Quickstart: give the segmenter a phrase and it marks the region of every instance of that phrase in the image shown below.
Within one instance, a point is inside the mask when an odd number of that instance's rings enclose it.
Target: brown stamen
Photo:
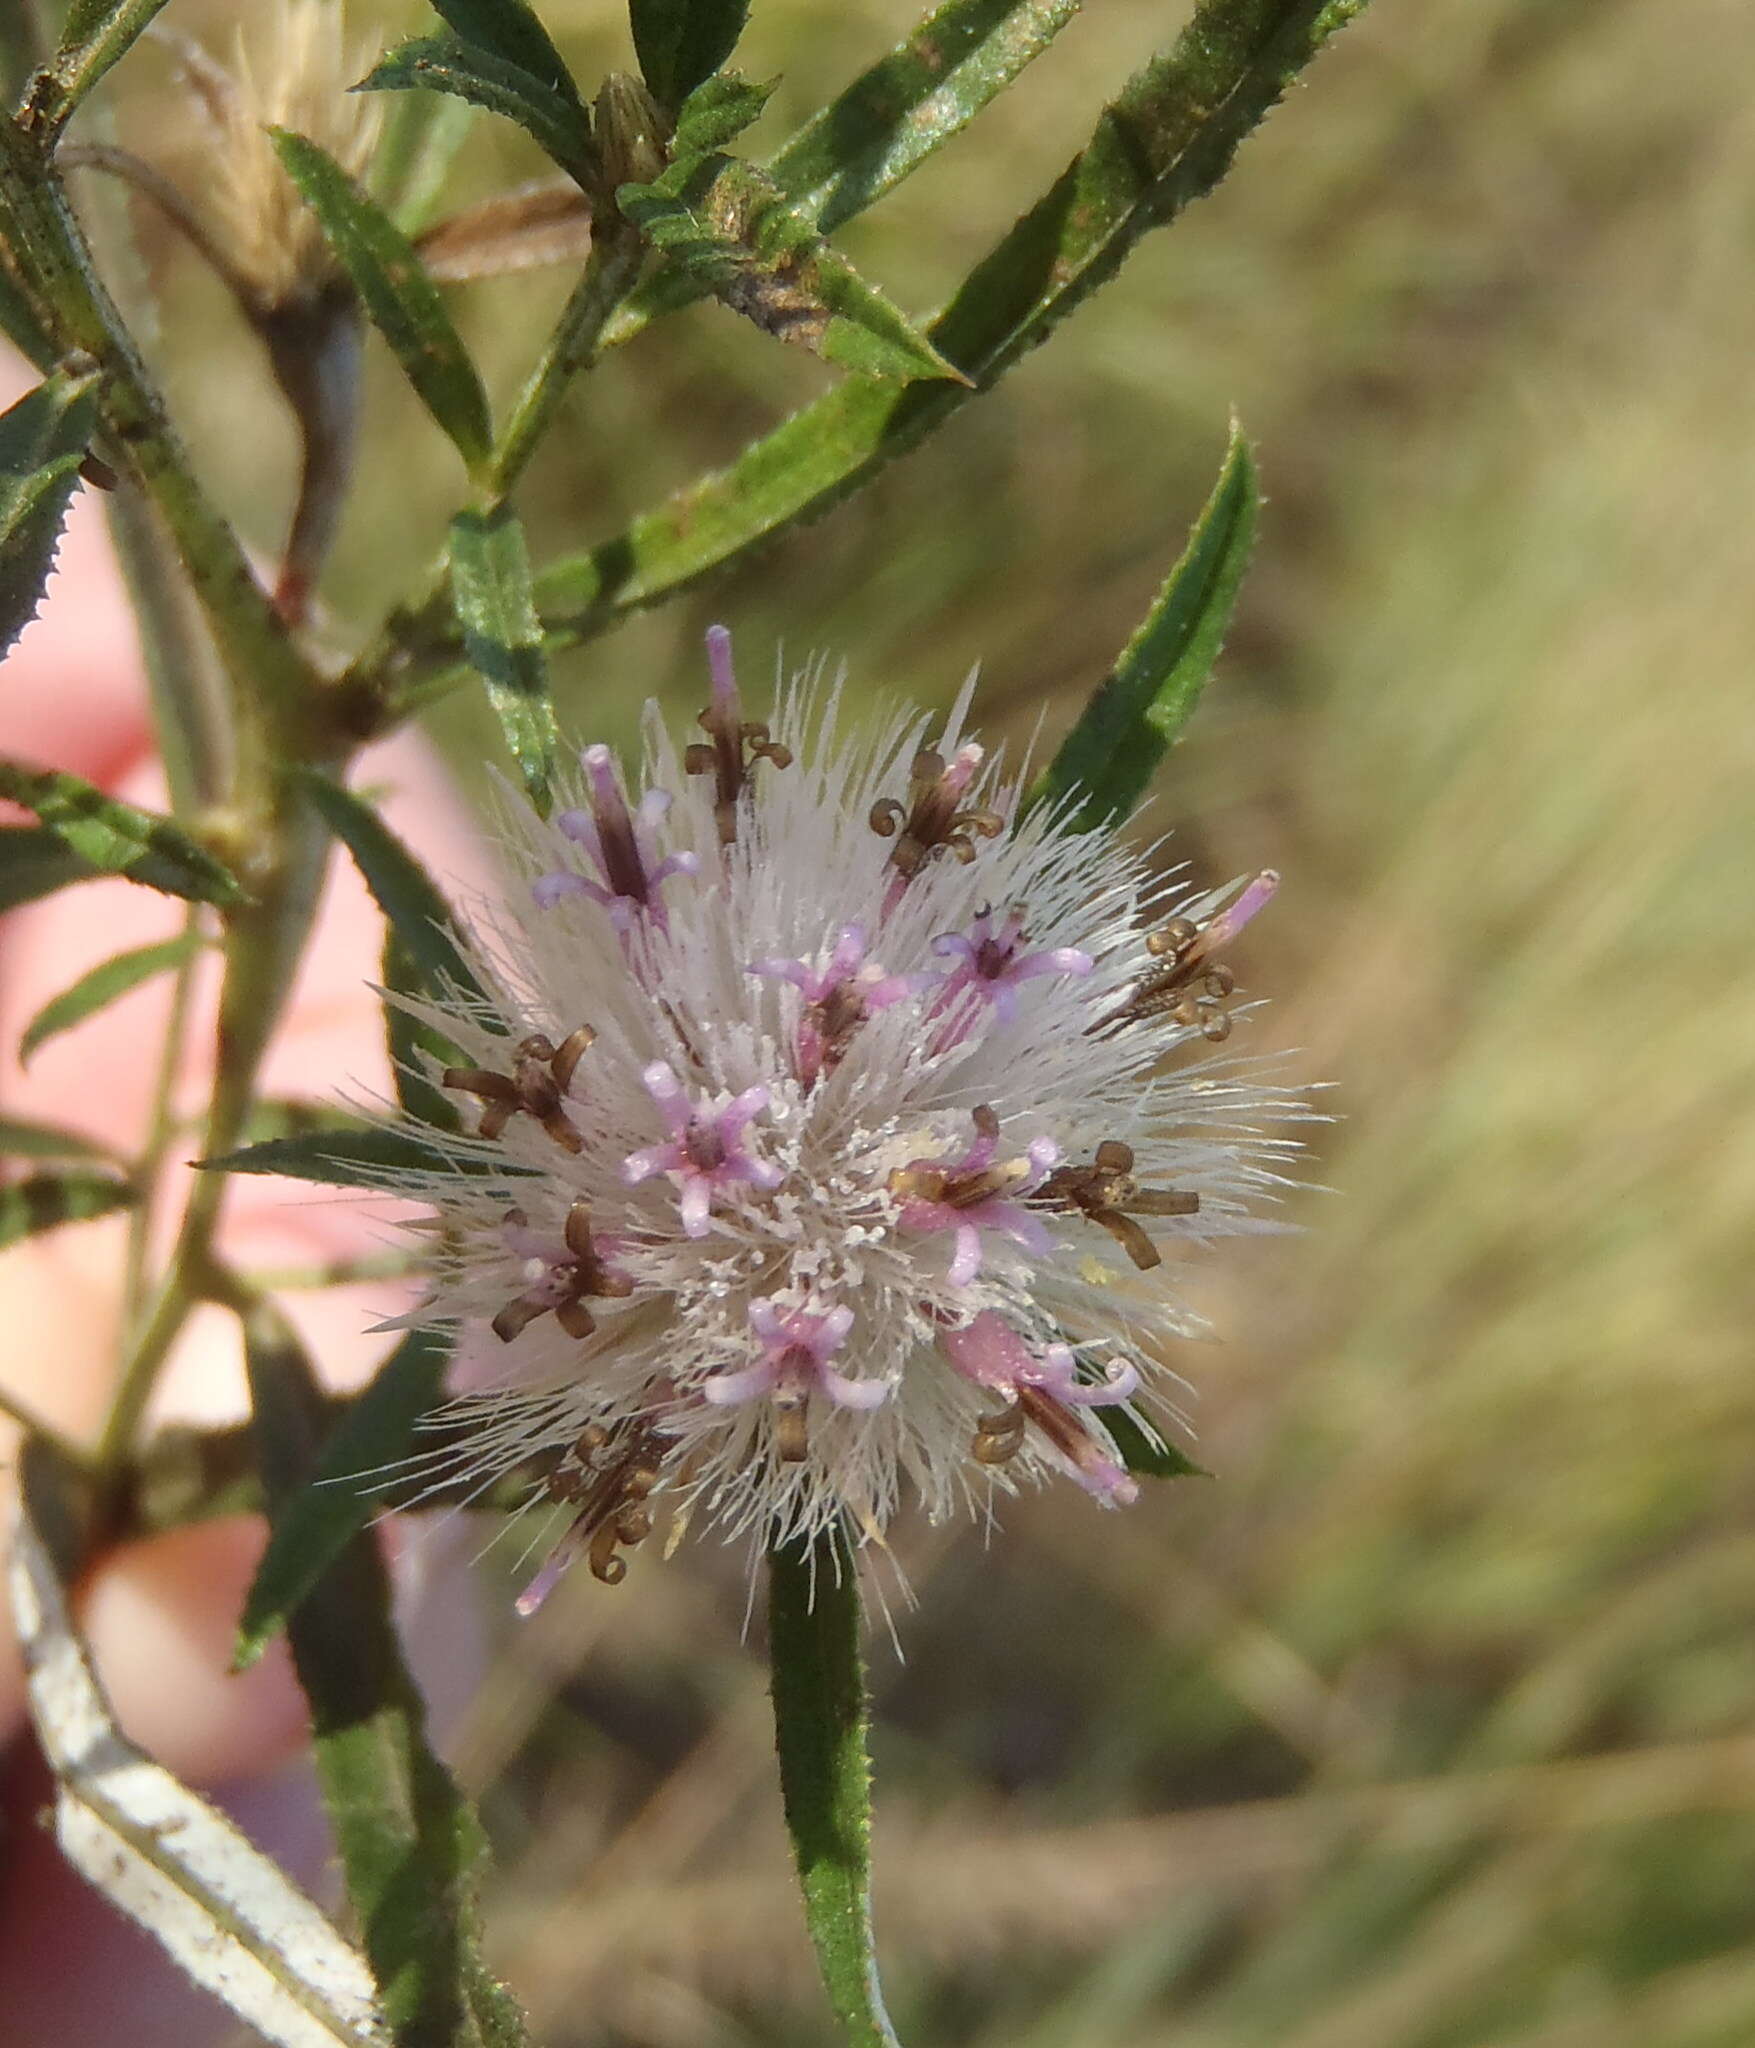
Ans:
[[[569,1260],[552,1266],[546,1280],[516,1298],[494,1317],[490,1326],[502,1342],[510,1342],[542,1314],[551,1313],[568,1336],[581,1340],[594,1332],[597,1324],[585,1304],[586,1298],[625,1298],[633,1292],[634,1281],[610,1267],[595,1250],[589,1204],[579,1199],[569,1209],[563,1233]],[[523,1211],[513,1208],[504,1219],[508,1227],[523,1231],[529,1224]]]
[[[617,1551],[635,1547],[650,1534],[654,1519],[646,1501],[660,1480],[668,1443],[650,1422],[638,1420],[609,1429],[594,1424],[584,1431],[568,1461],[549,1477],[548,1492],[553,1499],[579,1503],[572,1533],[586,1541],[586,1556],[593,1575],[607,1585],[619,1584],[626,1576],[627,1564]]]
[[[995,1413],[985,1414],[978,1420],[971,1444],[971,1455],[976,1463],[991,1466],[1001,1465],[1011,1461],[1022,1448],[1026,1431],[1026,1418],[1021,1400],[1014,1398],[1005,1408]]]
[[[772,1404],[772,1416],[777,1450],[782,1462],[802,1463],[808,1455],[807,1403],[804,1396],[797,1394],[775,1400]]]
[[[686,771],[691,774],[712,774],[715,778],[715,816],[720,844],[731,845],[736,839],[737,806],[757,759],[765,761],[778,770],[789,766],[793,758],[790,748],[772,740],[766,723],[739,720],[732,709],[716,703],[699,713],[698,723],[711,735],[710,741],[690,744],[683,755]]]
[[[1030,1173],[1028,1159],[1017,1159],[976,1170],[954,1169],[922,1161],[892,1171],[887,1180],[888,1191],[900,1200],[918,1200],[964,1210],[1008,1191]],[[971,1112],[978,1136],[988,1140],[998,1139],[1000,1121],[990,1105],[982,1104]]]
[[[1161,1253],[1135,1216],[1175,1217],[1198,1213],[1201,1199],[1196,1191],[1142,1188],[1133,1176],[1133,1148],[1112,1139],[1099,1145],[1090,1166],[1069,1165],[1056,1168],[1028,1199],[1032,1204],[1055,1209],[1075,1208],[1114,1237],[1139,1270],[1150,1270],[1161,1263]]]
[[[590,1026],[581,1025],[557,1047],[546,1036],[532,1033],[514,1046],[511,1076],[480,1068],[446,1068],[440,1078],[444,1087],[476,1095],[484,1105],[478,1128],[481,1137],[498,1139],[515,1114],[529,1114],[563,1150],[576,1154],[583,1148],[583,1139],[566,1114],[562,1102],[581,1057],[596,1036]]]
[[[979,751],[971,749],[948,768],[941,753],[928,749],[917,753],[912,764],[908,805],[890,797],[877,801],[869,814],[870,827],[881,837],[898,839],[889,862],[905,880],[910,879],[938,852],[947,848],[965,865],[976,857],[975,837],[994,838],[1004,831],[1004,818],[988,806],[961,807],[960,801],[979,762]]]
[[[1147,937],[1148,952],[1165,963],[1139,979],[1124,1005],[1105,1020],[1102,1029],[1164,1017],[1185,1028],[1198,1030],[1210,1042],[1223,1042],[1231,1031],[1231,1016],[1219,1006],[1235,991],[1235,978],[1230,969],[1212,957],[1225,935],[1222,916],[1199,926],[1186,918],[1176,918]]]

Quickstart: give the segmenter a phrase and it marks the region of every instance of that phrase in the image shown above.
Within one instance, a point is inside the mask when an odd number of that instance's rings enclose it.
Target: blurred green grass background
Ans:
[[[1755,1527],[1751,1507],[1755,1031],[1750,362],[1755,359],[1755,16],[1732,0],[1379,0],[1244,151],[1231,178],[987,398],[858,501],[711,588],[566,659],[568,723],[625,738],[645,693],[693,708],[707,620],[735,625],[747,674],[820,648],[846,654],[858,692],[944,700],[979,658],[989,730],[1059,732],[1139,617],[1213,477],[1233,404],[1256,440],[1269,494],[1257,559],[1217,681],[1161,780],[1153,815],[1207,880],[1271,862],[1288,882],[1241,964],[1271,1003],[1252,1036],[1332,1088],[1293,1235],[1228,1249],[1187,1276],[1223,1337],[1180,1356],[1208,1481],[1185,1481],[1112,1518],[1069,1490],[1008,1508],[1001,1536],[908,1528],[897,1545],[919,1604],[876,1640],[879,1931],[900,2030],[912,2048],[1734,2048],[1755,2038]],[[730,2048],[827,2042],[778,1822],[762,1669],[736,1557],[690,1549],[611,1594],[578,1574],[534,1625],[509,1635],[460,1745],[502,1849],[492,1920],[498,1955],[555,2048]],[[827,376],[707,306],[647,336],[580,387],[523,500],[540,560],[579,545],[738,447]],[[1182,8],[1096,0],[1016,90],[843,242],[909,308],[931,307],[1058,169],[1127,71],[1181,26]],[[418,572],[462,488],[450,456],[379,360],[365,479],[331,587],[339,645]],[[290,466],[290,441],[219,307],[180,254],[157,250],[173,343],[201,334],[174,395],[263,547],[262,476]],[[783,82],[751,146],[768,147],[912,22],[906,0],[758,0],[740,63]],[[461,317],[501,393],[534,354],[561,284],[538,278],[471,287]],[[586,81],[631,57],[611,0],[545,0],[543,11]],[[459,165],[460,197],[534,171],[511,132],[483,120]],[[466,773],[498,747],[480,708],[458,700],[435,723]]]

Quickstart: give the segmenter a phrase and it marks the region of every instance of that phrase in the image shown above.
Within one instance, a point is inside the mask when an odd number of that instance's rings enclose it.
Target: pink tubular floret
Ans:
[[[1042,1221],[1017,1199],[1033,1192],[1060,1161],[1060,1148],[1051,1138],[1039,1137],[1028,1144],[1020,1172],[1007,1181],[1003,1190],[955,1203],[918,1195],[904,1196],[900,1212],[901,1227],[917,1232],[952,1231],[955,1248],[947,1277],[957,1287],[972,1284],[982,1268],[982,1229],[996,1230],[1034,1255],[1042,1256],[1053,1242]],[[980,1130],[961,1158],[911,1162],[914,1167],[956,1176],[980,1175],[991,1168],[999,1147],[998,1130]]]
[[[713,1198],[722,1188],[739,1183],[770,1192],[786,1178],[781,1168],[752,1154],[743,1141],[749,1125],[769,1108],[770,1092],[763,1085],[749,1088],[715,1110],[707,1106],[709,1098],[692,1099],[668,1063],[658,1061],[646,1066],[641,1079],[672,1133],[670,1140],[628,1154],[621,1167],[622,1178],[630,1187],[665,1172],[680,1184],[679,1210],[685,1234],[693,1239],[707,1235]]]
[[[816,1390],[839,1408],[866,1412],[884,1403],[890,1391],[885,1382],[851,1380],[828,1362],[843,1347],[855,1321],[853,1311],[842,1305],[826,1311],[778,1308],[772,1301],[758,1300],[749,1306],[748,1319],[765,1355],[747,1369],[713,1376],[702,1388],[703,1399],[720,1406],[737,1405],[766,1396],[797,1400]]]
[[[663,908],[657,891],[673,876],[698,873],[698,856],[688,852],[660,857],[655,835],[673,800],[665,790],[648,790],[631,813],[609,748],[598,744],[586,748],[580,757],[587,781],[587,807],[564,810],[555,818],[556,829],[586,852],[601,880],[566,868],[538,877],[531,888],[539,908],[548,909],[568,896],[583,896],[604,906],[619,931],[627,933],[642,914],[663,928]]]
[[[989,1005],[1000,1023],[1010,1023],[1017,1014],[1018,990],[1024,983],[1049,974],[1082,978],[1093,971],[1093,957],[1081,949],[1066,947],[1023,952],[1024,916],[1016,907],[998,924],[991,909],[979,911],[968,934],[948,933],[933,940],[933,953],[957,963],[943,976],[932,1003],[932,1015],[948,1017],[940,1048],[961,1041],[979,1018],[979,1005]]]

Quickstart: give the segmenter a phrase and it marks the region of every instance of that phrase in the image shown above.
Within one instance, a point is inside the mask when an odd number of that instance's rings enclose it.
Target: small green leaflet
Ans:
[[[870,285],[791,208],[767,174],[738,159],[711,153],[675,164],[651,185],[620,187],[616,202],[660,254],[694,281],[766,332],[851,370],[877,378],[968,380],[882,293]]]
[[[860,76],[791,138],[766,166],[787,202],[824,235],[874,204],[962,129],[1047,46],[1078,10],[1079,0],[950,0],[920,22],[910,36]],[[651,318],[691,302],[701,290],[683,274],[669,269],[643,283],[609,329],[609,344],[624,343]],[[693,104],[723,81],[707,80],[679,113],[675,150],[677,160],[730,139],[689,141],[685,134]]]
[[[302,778],[312,803],[348,850],[379,909],[404,944],[417,967],[426,992],[437,1001],[454,996],[471,1003],[486,1000],[454,937],[451,910],[421,865],[371,807],[334,780],[311,769]]]
[[[0,840],[0,910],[67,884],[99,874],[115,874],[188,900],[230,905],[242,900],[243,891],[227,869],[171,821],[121,802],[80,778],[63,772],[31,770],[16,763],[0,761],[0,795],[38,814],[42,831],[57,839],[75,859],[61,861],[59,875],[46,845],[27,828],[14,828]]]
[[[873,204],[955,135],[1049,45],[1079,10],[1080,0],[948,0],[792,137],[771,160],[769,171],[786,196],[826,234]]]
[[[441,35],[410,40],[385,55],[356,89],[388,91],[423,89],[446,93],[508,119],[524,129],[558,165],[584,187],[596,183],[596,161],[588,116],[574,96],[560,91],[525,68],[453,36]]]
[[[749,11],[749,0],[630,0],[629,13],[632,36],[645,82],[660,105],[674,113],[692,93],[722,67],[742,33]]]
[[[195,1162],[204,1170],[281,1176],[324,1184],[382,1191],[394,1187],[414,1173],[468,1173],[474,1169],[453,1150],[441,1146],[414,1126],[392,1125],[319,1130],[266,1141]],[[479,1169],[500,1176],[524,1176],[531,1170],[498,1158]]]
[[[104,74],[126,53],[166,4],[166,0],[74,0],[67,14],[63,39],[49,70],[35,82],[27,99],[26,131],[43,134],[52,142],[77,106]]]
[[[1228,450],[1214,489],[1193,528],[1187,547],[1139,628],[1030,794],[1030,801],[1062,802],[1077,795],[1076,822],[1086,830],[1113,824],[1127,816],[1143,794],[1165,751],[1194,709],[1217,658],[1235,605],[1254,534],[1260,498],[1256,471],[1240,427],[1233,423]]]
[[[582,103],[572,77],[542,22],[526,0],[432,0],[434,10],[465,43],[527,73],[582,113]]]
[[[58,370],[0,416],[0,655],[4,654],[35,615],[53,565],[61,529],[78,483],[80,466],[97,420],[98,378]]]
[[[172,940],[124,952],[93,968],[62,994],[50,1000],[29,1023],[20,1040],[18,1057],[21,1067],[50,1038],[81,1023],[112,1002],[157,975],[179,967],[191,958],[202,942],[198,935],[186,934]]]
[[[870,1772],[867,1751],[867,1697],[860,1643],[861,1611],[856,1562],[845,1538],[838,1529],[806,1544],[775,1546],[769,1552],[769,1624],[773,1703],[784,1812],[804,1899],[806,1921],[829,1999],[850,2048],[898,2048],[879,1988],[870,1906]]]
[[[753,82],[734,72],[710,77],[689,94],[678,113],[671,147],[674,160],[680,163],[720,149],[759,118],[779,81]]]
[[[427,1077],[420,1056],[423,1052],[446,1067],[467,1067],[467,1056],[393,997],[431,995],[415,959],[393,925],[386,932],[382,970],[386,998],[383,1004],[387,1044],[398,1100],[404,1114],[419,1122],[449,1132],[462,1128],[456,1101]]]
[[[312,1479],[276,1516],[272,1536],[244,1605],[233,1661],[239,1671],[254,1663],[337,1555],[383,1508],[373,1483],[406,1456],[418,1425],[439,1401],[450,1347],[432,1332],[412,1331],[399,1343],[363,1391],[352,1401],[323,1448]]]
[[[530,566],[522,526],[509,508],[502,506],[486,513],[468,511],[458,514],[451,526],[451,588],[467,656],[481,677],[534,807],[542,817],[549,814],[559,742],[540,629],[532,595]]]
[[[311,1711],[315,1761],[344,1876],[392,2039],[408,2047],[443,2042],[450,2048],[491,2048],[523,2039],[516,2010],[481,1964],[473,1882],[485,1846],[477,1823],[427,1742],[425,1705],[407,1670],[391,1617],[391,1589],[382,1554],[361,1515],[338,1546],[322,1542],[325,1560],[286,1615],[294,1666]],[[276,1309],[264,1302],[245,1317],[245,1353],[263,1481],[275,1536],[283,1534],[313,1497],[349,1491],[310,1484],[329,1408],[299,1339]]]
[[[70,885],[95,878],[100,871],[74,851],[59,835],[43,826],[4,826],[0,826],[0,914],[22,906]]]
[[[437,288],[407,237],[324,150],[309,140],[282,128],[270,131],[279,158],[315,216],[331,250],[353,284],[370,319],[388,343],[414,389],[474,475],[483,468],[492,450],[492,427],[485,391]]]
[[[0,1186],[0,1248],[65,1224],[93,1219],[134,1204],[139,1197],[130,1183],[114,1174],[72,1169],[63,1171],[34,1173],[23,1180]]]
[[[1189,1476],[1210,1477],[1204,1468],[1193,1462],[1155,1429],[1148,1428],[1119,1408],[1103,1410],[1104,1425],[1114,1440],[1126,1469],[1137,1476],[1164,1479]]]

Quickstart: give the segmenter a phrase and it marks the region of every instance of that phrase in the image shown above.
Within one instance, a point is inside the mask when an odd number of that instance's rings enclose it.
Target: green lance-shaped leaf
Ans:
[[[798,213],[825,235],[876,202],[956,134],[1045,49],[1077,11],[1081,0],[947,0],[899,45],[860,76],[790,139],[765,168]],[[606,339],[611,346],[625,341],[650,319],[694,300],[703,290],[683,273],[666,269],[644,282],[612,323]],[[679,160],[699,149],[722,146],[724,140],[687,142],[692,104],[721,81],[708,80],[679,113],[675,150]]]
[[[1229,447],[1215,487],[1195,525],[1185,551],[1110,674],[1101,683],[1029,797],[1058,803],[1077,794],[1076,821],[1089,830],[1125,819],[1141,797],[1166,750],[1192,712],[1216,660],[1236,602],[1254,534],[1259,503],[1257,474],[1241,430],[1234,422]]]
[[[422,1054],[444,1067],[459,1068],[470,1065],[468,1057],[448,1039],[394,998],[432,996],[416,959],[393,925],[386,933],[382,967],[386,1040],[399,1103],[406,1116],[451,1133],[462,1128],[456,1101],[428,1078]]]
[[[1104,1424],[1112,1436],[1126,1469],[1137,1476],[1161,1479],[1210,1475],[1154,1429],[1148,1428],[1123,1411],[1111,1408],[1104,1413]]]
[[[468,660],[479,673],[534,807],[546,818],[552,802],[552,783],[560,743],[550,691],[542,634],[533,602],[530,567],[522,525],[507,506],[489,512],[465,511],[452,520],[450,543],[451,588]]]
[[[178,968],[191,958],[202,942],[198,935],[186,934],[169,941],[127,951],[99,964],[40,1009],[23,1032],[19,1046],[20,1065],[24,1065],[39,1047],[49,1039],[80,1024],[112,1002],[160,974]]]
[[[777,184],[826,234],[874,203],[959,132],[1036,57],[1041,54],[1078,11],[1080,0],[951,0],[922,21],[909,38],[862,75],[783,146],[768,167]]]
[[[330,1102],[302,1097],[258,1097],[250,1109],[240,1136],[246,1146],[318,1132],[358,1131],[369,1127],[367,1119]]]
[[[21,118],[21,125],[51,142],[76,108],[103,75],[123,56],[166,4],[168,0],[74,0],[67,12],[62,41],[49,67],[32,83]]]
[[[478,1824],[426,1739],[424,1704],[405,1664],[391,1619],[391,1592],[382,1555],[370,1531],[357,1522],[286,1615],[296,1672],[310,1708],[315,1761],[351,1904],[360,1923],[389,2033],[400,2048],[509,2048],[525,2038],[516,2009],[481,1961],[474,1891],[484,1845]],[[279,1312],[261,1303],[245,1317],[245,1349],[255,1431],[270,1519],[276,1535],[289,1529],[307,1499],[330,1410],[299,1342]]]
[[[353,284],[369,318],[384,337],[423,403],[474,474],[486,463],[492,447],[492,426],[484,388],[436,286],[407,236],[320,146],[290,130],[271,130],[277,155],[315,216],[331,250]]]
[[[870,1909],[870,1774],[867,1750],[867,1700],[860,1644],[861,1614],[855,1562],[845,1537],[838,1530],[807,1544],[776,1545],[769,1553],[769,1611],[772,1690],[784,1812],[804,1898],[806,1920],[830,2001],[851,2048],[897,2048],[878,1982]]]
[[[269,1140],[195,1162],[204,1170],[279,1176],[329,1185],[382,1191],[404,1184],[411,1175],[480,1173],[522,1177],[530,1171],[484,1147],[479,1159],[454,1144],[443,1147],[417,1125],[396,1125],[317,1130]]]
[[[760,117],[779,80],[752,81],[737,73],[724,73],[707,78],[689,94],[677,114],[671,148],[673,159],[679,163],[721,149]]]
[[[559,52],[528,0],[431,0],[435,11],[464,42],[532,75],[575,107],[583,108],[578,90]]]
[[[407,1455],[419,1425],[439,1402],[450,1347],[431,1332],[415,1331],[405,1336],[361,1393],[351,1401],[325,1445],[310,1480],[276,1515],[269,1543],[246,1600],[234,1652],[234,1669],[252,1665],[335,1559],[383,1509],[379,1481]]]
[[[4,655],[35,614],[53,565],[61,530],[79,480],[80,467],[96,421],[98,378],[58,370],[0,416],[0,656]]]
[[[100,871],[84,859],[56,833],[43,826],[4,826],[0,826],[0,914],[37,900],[70,885],[95,878]]]
[[[457,943],[450,907],[416,858],[366,802],[318,771],[307,771],[302,780],[313,804],[352,857],[373,898],[415,963],[427,994],[436,1000],[459,999],[466,1003],[486,1003],[478,981]]]
[[[674,113],[697,87],[722,68],[742,33],[749,13],[749,0],[629,0],[631,32],[645,82],[660,105]]]
[[[65,772],[32,770],[16,763],[0,761],[0,795],[37,813],[42,831],[52,835],[76,859],[57,864],[41,840],[28,837],[32,828],[15,828],[0,840],[0,910],[73,882],[108,873],[193,901],[230,905],[243,900],[243,890],[225,867],[170,820],[119,801],[86,781]]]
[[[105,1159],[113,1157],[102,1145],[83,1134],[0,1113],[0,1158],[27,1159],[35,1161],[81,1161]]]
[[[64,1535],[81,1520],[72,1484],[46,1444],[31,1438],[18,1458],[19,1506],[9,1571],[13,1611],[27,1669],[31,1710],[39,1742],[55,1780],[56,1841],[71,1865],[154,1939],[187,1974],[275,2048],[389,2048],[368,1966],[324,1916],[231,1822],[137,1749],[119,1729],[71,1616]]]
[[[726,304],[778,339],[802,346],[839,365],[877,378],[967,380],[921,333],[793,210],[767,174],[735,158],[715,153],[677,164],[650,185],[620,187],[616,202],[662,256]]]
[[[23,1239],[69,1223],[91,1220],[135,1204],[139,1198],[134,1186],[114,1173],[70,1169],[35,1173],[22,1180],[0,1186],[0,1250]]]
[[[400,91],[422,89],[446,93],[505,118],[524,129],[555,162],[581,185],[591,187],[596,181],[596,161],[588,115],[570,89],[565,91],[519,64],[454,36],[442,35],[411,39],[384,56],[355,90]]]
[[[1140,239],[1218,183],[1239,144],[1328,38],[1358,11],[1359,0],[1207,0],[1171,53],[1143,67],[1104,115],[1089,146],[970,276],[929,331],[932,341],[984,390],[1114,273]],[[537,601],[547,631],[561,645],[596,634],[627,612],[659,601],[794,525],[819,516],[940,426],[971,394],[948,381],[907,387],[850,379],[757,441],[729,469],[695,483],[582,557],[553,565],[537,576]]]

